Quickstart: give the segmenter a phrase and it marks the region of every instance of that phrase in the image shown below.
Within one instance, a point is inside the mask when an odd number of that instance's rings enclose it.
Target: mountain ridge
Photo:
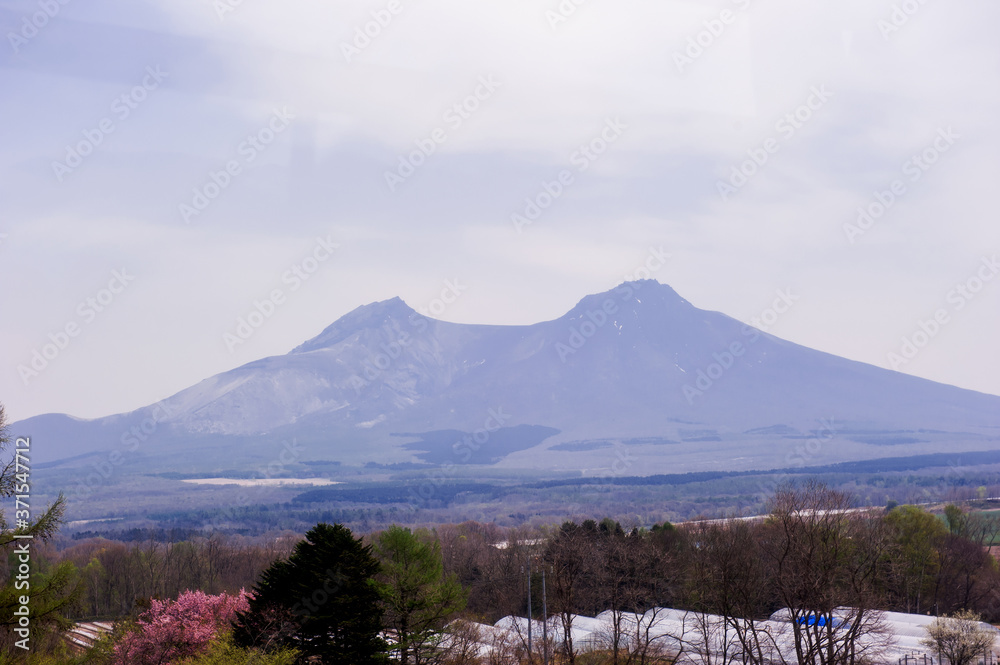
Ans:
[[[413,461],[422,454],[398,432],[424,433],[424,440],[442,446],[436,432],[477,432],[493,408],[511,414],[502,427],[530,426],[549,435],[522,450],[503,433],[505,456],[475,455],[501,468],[591,468],[609,455],[607,446],[578,444],[572,450],[558,447],[569,441],[629,441],[632,449],[643,451],[649,472],[678,467],[717,469],[738,458],[776,467],[785,430],[806,431],[829,419],[846,433],[825,448],[817,464],[881,457],[889,449],[927,455],[959,442],[973,450],[1000,446],[1000,397],[928,381],[793,344],[717,312],[698,309],[669,286],[643,279],[583,297],[560,318],[528,325],[455,324],[423,316],[397,297],[357,307],[286,354],[260,359],[208,378],[157,403],[132,412],[79,422],[46,413],[18,424],[50,439],[48,462],[116,447],[136,425],[153,429],[164,450],[143,449],[144,457],[177,461],[188,448],[206,445],[214,451],[267,449],[278,438],[308,442],[317,458],[362,462]],[[917,436],[903,432],[922,429],[938,432]],[[642,442],[679,441],[671,447]],[[437,461],[448,454],[424,451]],[[851,431],[873,431],[862,440]]]

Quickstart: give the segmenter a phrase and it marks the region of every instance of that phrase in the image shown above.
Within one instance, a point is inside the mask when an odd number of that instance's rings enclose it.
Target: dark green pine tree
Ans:
[[[248,611],[238,617],[233,637],[239,646],[269,649],[287,647],[298,649],[302,660],[318,655],[325,664],[366,665],[386,662],[387,646],[380,636],[382,621],[379,593],[374,581],[380,567],[371,550],[342,525],[319,524],[308,532],[288,559],[275,562],[261,575]]]

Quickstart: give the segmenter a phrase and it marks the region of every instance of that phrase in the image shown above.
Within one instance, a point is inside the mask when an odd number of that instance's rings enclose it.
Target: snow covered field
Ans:
[[[325,478],[277,478],[255,479],[211,478],[203,478],[201,479],[185,479],[181,482],[204,485],[231,485],[247,487],[296,486],[327,486],[343,483]]]

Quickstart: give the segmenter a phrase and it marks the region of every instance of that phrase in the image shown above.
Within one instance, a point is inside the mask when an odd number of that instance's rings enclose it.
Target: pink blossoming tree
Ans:
[[[229,629],[230,623],[237,613],[248,610],[251,595],[243,589],[237,594],[208,595],[200,591],[186,591],[175,600],[152,600],[150,608],[139,617],[134,630],[127,632],[115,646],[113,652],[113,664],[118,665],[168,665],[205,651],[212,640]]]

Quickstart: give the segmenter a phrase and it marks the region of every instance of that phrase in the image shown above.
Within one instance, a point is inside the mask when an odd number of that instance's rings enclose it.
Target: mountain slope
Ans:
[[[959,389],[819,352],[770,336],[722,314],[697,309],[669,287],[650,280],[626,283],[607,293],[588,296],[561,318],[528,326],[463,325],[424,318],[397,298],[359,307],[284,356],[265,358],[205,380],[152,407],[92,422],[49,415],[26,420],[18,427],[47,440],[43,462],[122,447],[134,426],[156,443],[141,446],[141,455],[169,466],[195,447],[232,460],[232,451],[272,450],[276,441],[294,439],[308,446],[308,458],[354,462],[415,460],[494,463],[509,468],[581,470],[607,467],[618,455],[643,460],[632,472],[780,466],[797,442],[817,437],[832,444],[810,447],[810,463],[830,463],[858,459],[997,447],[1000,442],[1000,397]],[[503,454],[459,454],[457,441],[479,430],[477,446],[503,448]]]

